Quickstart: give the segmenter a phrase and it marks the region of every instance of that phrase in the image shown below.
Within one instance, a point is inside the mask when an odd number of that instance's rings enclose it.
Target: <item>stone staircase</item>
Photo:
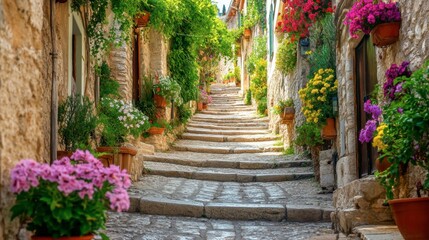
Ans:
[[[188,124],[185,133],[175,142],[170,151],[145,156],[145,166],[147,174],[130,188],[131,212],[138,212],[146,214],[165,215],[212,218],[217,219],[287,221],[311,222],[330,221],[332,194],[319,194],[320,188],[313,178],[311,160],[297,155],[282,155],[282,146],[276,146],[279,139],[268,130],[268,119],[257,116],[253,107],[245,105],[238,95],[239,89],[235,87],[213,86],[212,91],[213,102],[208,109],[196,114]]]

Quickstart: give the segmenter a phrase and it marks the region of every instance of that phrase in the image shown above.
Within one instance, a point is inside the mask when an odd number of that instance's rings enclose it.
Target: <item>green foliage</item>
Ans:
[[[139,101],[134,104],[136,104],[136,108],[140,110],[140,111],[152,121],[156,119],[156,106],[154,102],[153,85],[153,79],[149,76],[143,76],[143,83],[142,88],[141,97]]]
[[[262,97],[257,103],[257,112],[262,115],[266,115],[267,104],[267,100],[266,96]]]
[[[148,129],[149,127],[148,117],[144,115],[141,111],[134,107],[131,103],[127,103],[122,100],[119,100],[107,98],[103,98],[100,103],[98,113],[99,111],[99,122],[101,130],[100,146],[119,146],[125,142],[127,136],[130,135],[137,137],[144,131]]]
[[[310,147],[314,147],[323,144],[323,141],[321,135],[321,130],[320,125],[313,123],[306,122],[301,125],[301,126],[297,127],[296,131],[297,135],[294,143],[299,146]]]
[[[292,42],[290,38],[285,38],[281,43],[278,49],[276,59],[276,67],[282,74],[286,75],[294,71],[296,65],[297,59],[297,44],[296,42]]]
[[[326,14],[321,20],[315,23],[310,30],[310,36],[311,46],[313,46],[313,50],[309,57],[310,73],[309,78],[311,78],[313,73],[317,72],[319,68],[320,69],[336,69],[336,64],[335,39],[336,31],[333,14]]]
[[[389,199],[393,198],[393,187],[397,186],[402,170],[410,164],[419,166],[426,170],[426,176],[420,176],[423,183],[423,189],[429,190],[429,100],[429,60],[422,67],[414,72],[409,78],[405,77],[396,78],[394,82],[396,84],[403,82],[402,87],[403,90],[395,95],[395,99],[388,105],[383,108],[383,122],[386,126],[382,137],[382,141],[386,147],[383,151],[381,158],[387,157],[388,161],[393,164],[388,169],[377,176],[380,183],[386,188],[387,198]]]
[[[239,67],[237,66],[235,66],[234,69],[234,76],[236,80],[236,82],[241,82],[241,71]]]
[[[251,105],[252,103],[252,94],[250,89],[249,88],[246,92],[246,94],[244,102],[246,105]]]
[[[177,106],[177,111],[179,122],[182,123],[186,124],[191,117],[192,117],[192,113],[191,109],[188,106],[182,105],[178,107]]]
[[[251,53],[246,61],[246,67],[249,73],[252,74],[255,70],[257,62],[261,59],[266,59],[267,55],[267,40],[266,36],[263,36],[259,37],[255,37]]]
[[[254,73],[252,74],[250,78],[251,82],[250,85],[250,89],[256,102],[260,101],[262,98],[267,96],[267,61],[264,59],[259,59],[256,64],[255,67]]]
[[[295,154],[295,152],[293,146],[291,146],[289,147],[282,152],[284,155],[291,155]]]
[[[285,107],[293,107],[294,105],[293,99],[290,98],[285,100],[280,100],[276,106],[274,106],[273,112],[278,115],[282,114],[284,110]]]
[[[111,77],[111,72],[109,67],[106,62],[103,62],[101,66],[100,66],[98,70],[100,83],[100,98],[108,97],[115,98],[119,97],[119,89],[120,85],[119,84],[116,80]]]
[[[153,85],[153,89],[155,93],[163,97],[168,100],[172,100],[178,105],[182,105],[183,101],[182,97],[180,96],[181,90],[181,88],[179,84],[174,80],[167,76],[163,77],[160,77],[159,82],[159,83]]]
[[[74,96],[73,95],[68,97],[65,101],[59,104],[58,109],[58,131],[60,138],[60,143],[64,146],[66,151],[73,151],[77,149],[91,149],[90,140],[90,136],[93,135],[96,127],[96,117],[94,113],[93,103],[86,97],[82,97],[78,95]]]
[[[266,9],[266,5],[265,1],[257,0],[248,0],[247,5],[247,14],[245,14],[243,18],[244,18],[243,24],[244,28],[251,28],[257,24],[260,24],[263,29],[265,29],[266,25],[265,19]]]
[[[239,41],[242,36],[243,36],[244,28],[242,27],[238,28],[235,28],[228,30],[231,37],[235,42]]]
[[[223,78],[225,80],[229,80],[236,77],[234,72],[233,71],[229,71]]]

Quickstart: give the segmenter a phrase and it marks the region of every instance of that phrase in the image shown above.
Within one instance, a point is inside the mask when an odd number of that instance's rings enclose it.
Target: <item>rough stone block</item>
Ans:
[[[322,209],[319,208],[314,206],[296,205],[286,205],[287,219],[288,221],[305,222],[317,222],[322,220]]]
[[[334,149],[329,149],[331,150],[320,151],[319,155],[320,169],[320,184],[322,188],[327,189],[333,189],[333,188],[335,184],[334,171],[332,157],[335,151]]]
[[[204,212],[204,207],[203,203],[192,201],[186,201],[174,200],[159,198],[143,197],[145,198],[140,199],[140,212],[147,214],[168,215],[181,216],[198,217],[202,217]]]
[[[205,215],[209,218],[229,219],[246,220],[260,220],[281,221],[285,216],[285,209],[283,205],[277,204],[252,204],[230,203],[208,203],[205,207]]]

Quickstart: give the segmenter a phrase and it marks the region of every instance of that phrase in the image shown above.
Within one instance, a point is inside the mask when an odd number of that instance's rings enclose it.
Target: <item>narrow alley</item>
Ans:
[[[175,142],[171,151],[161,152],[145,157],[145,167],[147,174],[132,186],[129,191],[132,204],[131,211],[136,213],[110,213],[107,225],[107,231],[112,240],[127,239],[272,239],[308,239],[312,236],[323,235],[328,239],[335,239],[336,235],[331,234],[330,214],[332,210],[332,194],[323,194],[314,179],[311,160],[301,155],[284,155],[282,146],[278,146],[279,137],[271,134],[267,124],[268,119],[257,115],[254,108],[244,104],[238,95],[239,88],[216,85],[211,87],[213,102],[209,104],[208,109],[196,114],[189,123],[184,134]]]

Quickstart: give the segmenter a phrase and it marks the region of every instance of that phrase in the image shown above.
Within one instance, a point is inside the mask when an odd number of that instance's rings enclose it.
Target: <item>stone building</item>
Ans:
[[[339,115],[336,121],[337,137],[335,146],[338,154],[338,160],[336,164],[336,180],[338,189],[334,192],[334,206],[337,212],[332,216],[338,230],[349,233],[354,226],[365,224],[374,224],[392,221],[389,208],[382,206],[385,197],[384,190],[374,179],[376,151],[369,145],[362,145],[358,140],[358,134],[365,124],[366,120],[366,115],[363,110],[364,99],[372,92],[376,84],[383,84],[385,80],[385,73],[392,63],[399,64],[404,61],[410,61],[411,70],[417,69],[429,56],[429,36],[427,15],[429,11],[429,6],[426,0],[418,0],[412,1],[400,0],[396,1],[399,5],[402,17],[399,40],[392,45],[382,48],[374,47],[369,36],[361,35],[356,39],[350,37],[347,26],[343,24],[345,16],[355,1],[351,0],[338,0],[334,3],[337,7],[335,14],[337,33],[336,49],[337,53],[337,76],[339,84],[338,91]],[[400,186],[401,196],[413,196],[415,178],[420,172],[416,169],[409,169],[408,179],[410,184]]]
[[[59,103],[72,94],[81,94],[96,102],[99,95],[99,86],[95,70],[96,62],[91,56],[81,11],[71,11],[71,1],[54,3],[55,15],[50,16],[51,9],[50,1],[7,1],[0,1],[0,103],[0,167],[0,239],[17,239],[20,226],[18,220],[10,221],[10,210],[15,198],[10,191],[10,171],[22,158],[30,158],[40,162],[49,162],[51,151],[50,137],[51,133],[51,94],[54,78],[58,89],[57,95]],[[112,70],[112,75],[120,84],[120,95],[127,101],[138,100],[142,84],[142,76],[150,74],[167,75],[168,71],[167,65],[168,43],[161,34],[148,27],[132,29],[130,42],[113,49],[108,56],[99,56],[107,62]],[[142,174],[143,162],[140,152],[153,153],[153,147],[138,141],[133,144],[139,149],[138,160],[134,162],[132,175],[134,179]],[[171,111],[167,108],[162,110],[169,120]],[[51,74],[54,68],[56,72],[56,78]],[[52,56],[56,56],[54,65]]]

